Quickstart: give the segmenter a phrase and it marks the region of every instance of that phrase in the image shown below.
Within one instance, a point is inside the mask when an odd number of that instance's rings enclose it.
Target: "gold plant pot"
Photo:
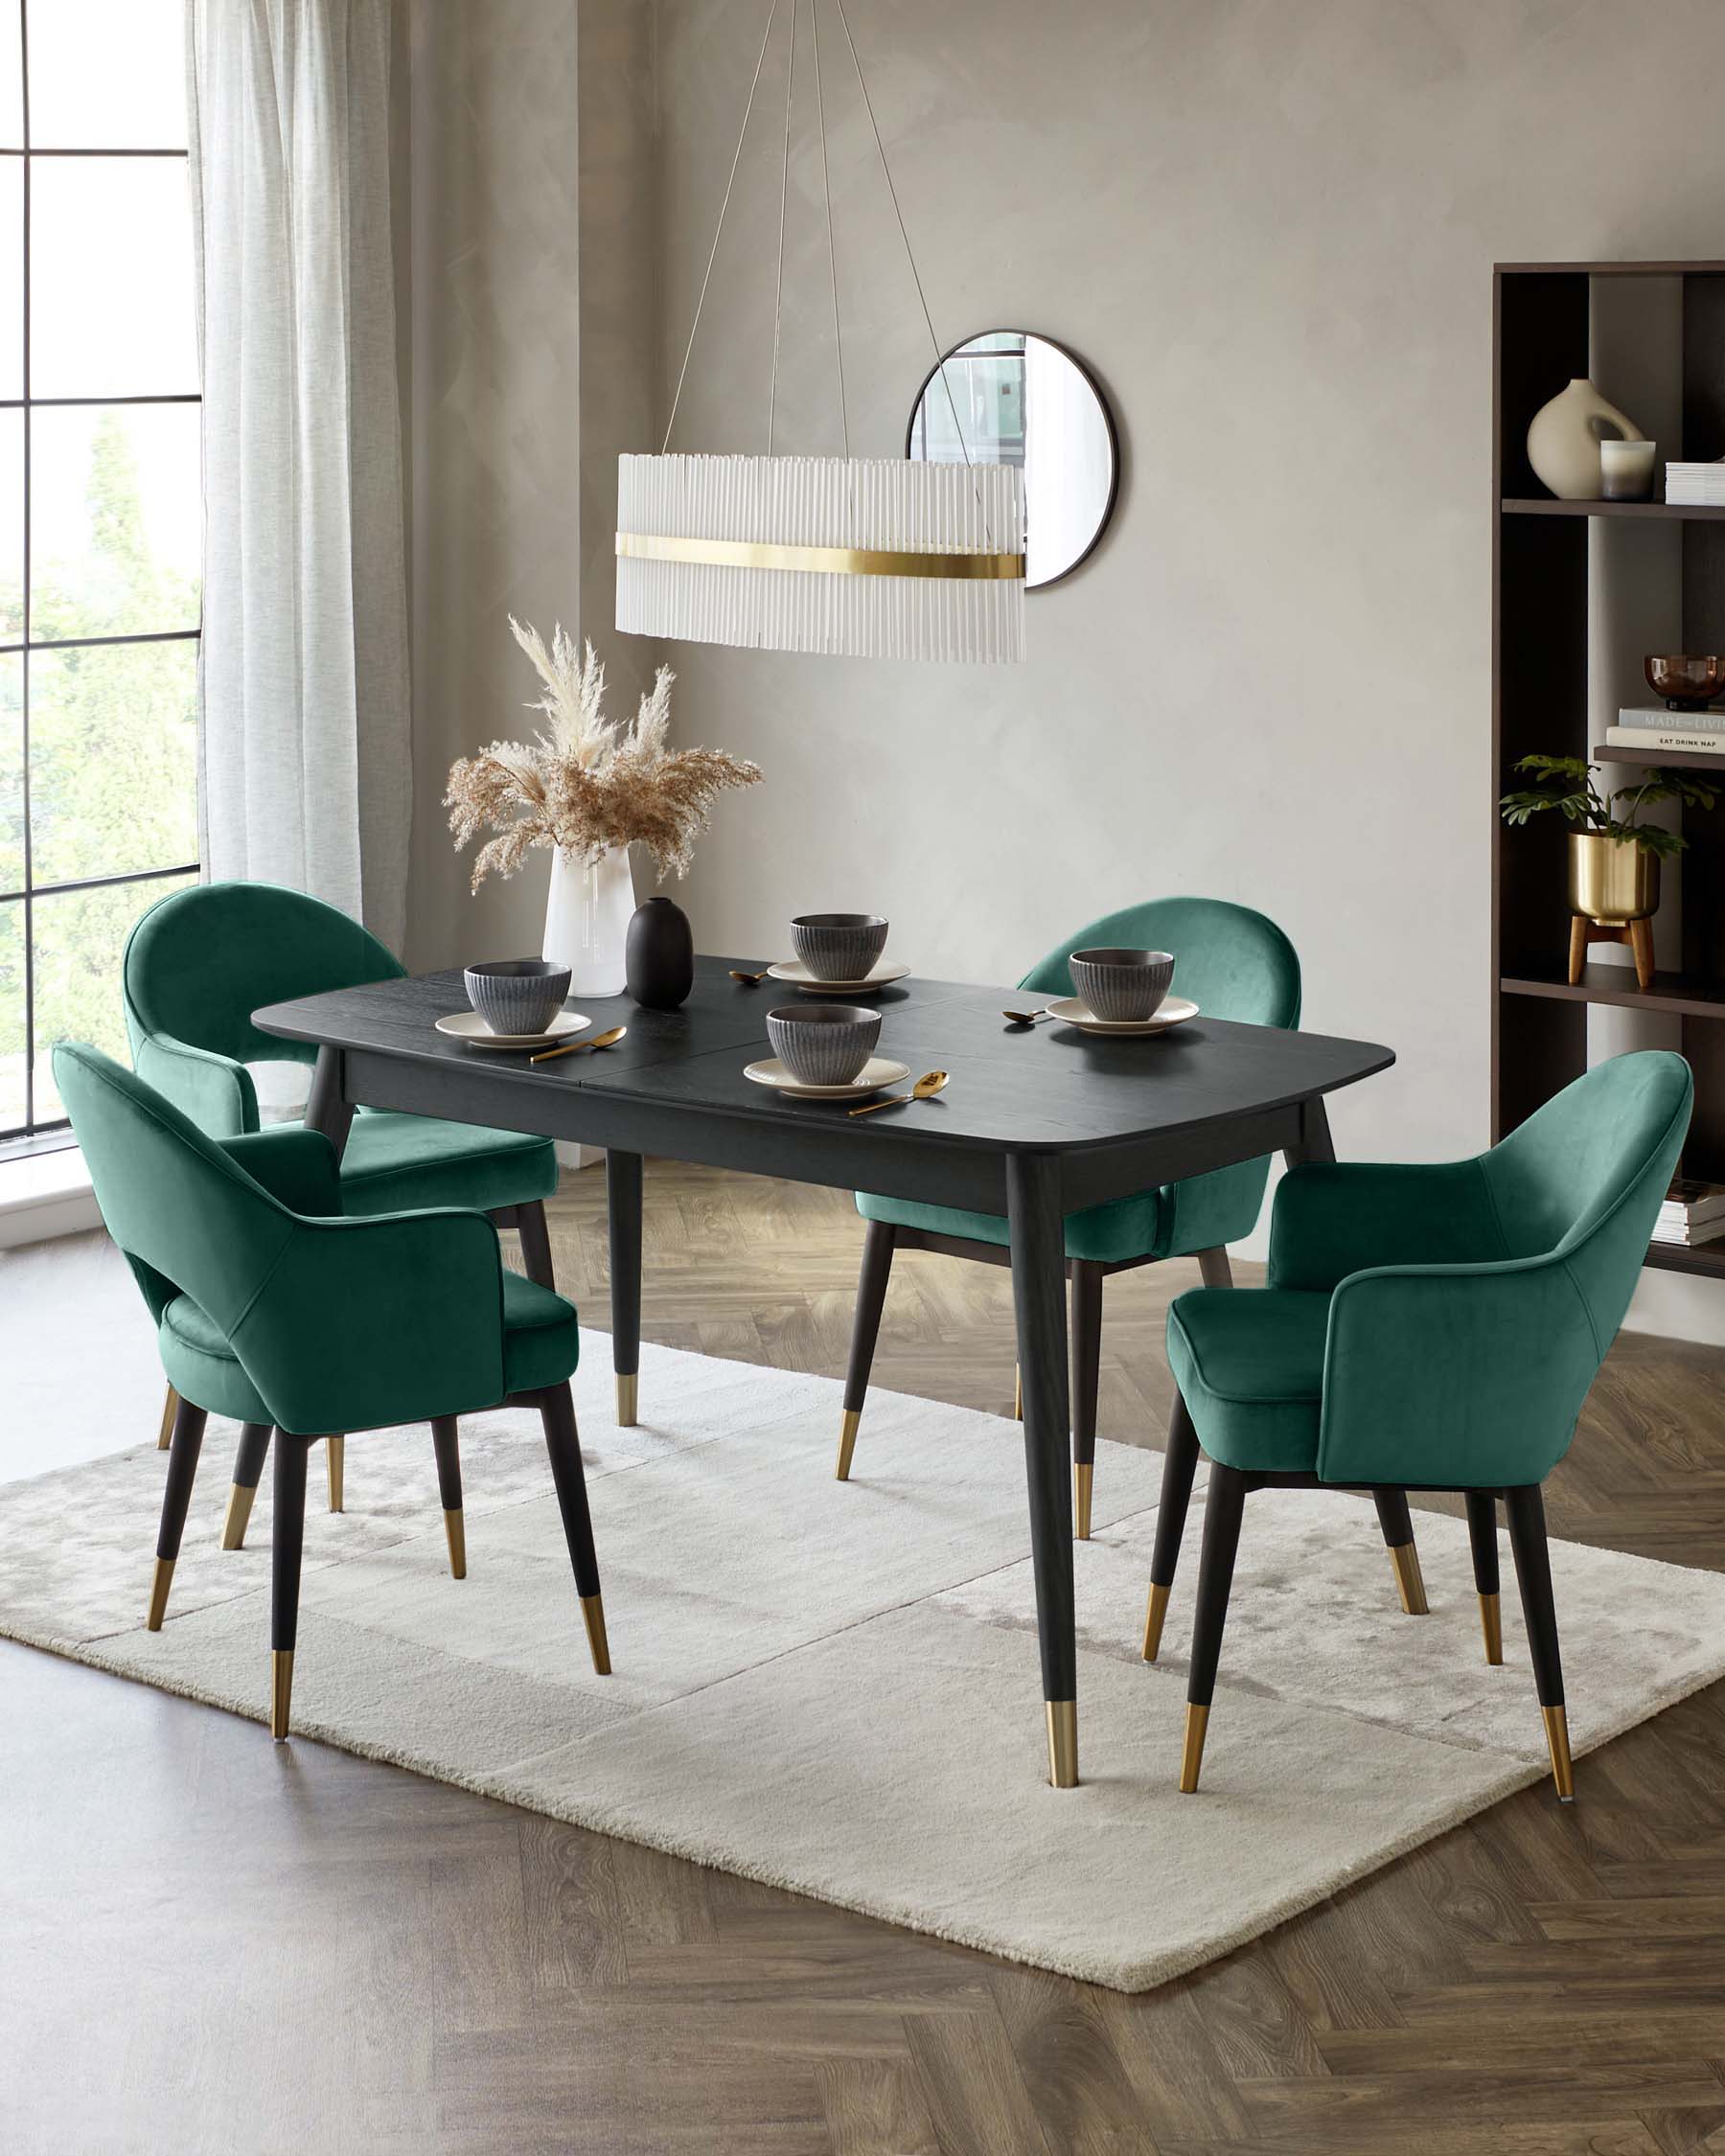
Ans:
[[[1572,833],[1569,837],[1569,910],[1601,926],[1619,928],[1649,918],[1657,911],[1660,899],[1660,858],[1633,842],[1595,833]]]

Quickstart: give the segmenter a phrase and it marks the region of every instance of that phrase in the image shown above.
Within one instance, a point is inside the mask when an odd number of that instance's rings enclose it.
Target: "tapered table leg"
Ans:
[[[1006,1156],[1008,1217],[1023,1402],[1027,1485],[1049,1760],[1049,1779],[1058,1788],[1077,1783],[1075,1621],[1071,1526],[1072,1513],[1064,1245],[1057,1161],[1051,1156],[1014,1154]]]
[[[634,1427],[637,1418],[642,1232],[642,1161],[639,1155],[607,1151],[607,1175],[613,1361],[618,1426]]]
[[[1299,1140],[1284,1151],[1285,1163],[1291,1169],[1305,1163],[1334,1163],[1336,1157],[1323,1096],[1314,1095],[1300,1104],[1300,1129]]]
[[[319,1047],[303,1119],[305,1127],[322,1132],[333,1142],[338,1161],[343,1153],[354,1115],[354,1106],[342,1098],[342,1052],[328,1044]]]

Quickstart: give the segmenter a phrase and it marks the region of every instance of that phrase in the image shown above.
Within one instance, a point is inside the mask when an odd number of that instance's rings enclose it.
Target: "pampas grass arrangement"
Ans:
[[[493,833],[474,859],[471,886],[475,891],[490,873],[512,877],[534,847],[556,846],[581,864],[592,863],[609,849],[638,841],[652,854],[659,878],[686,876],[694,849],[721,791],[757,783],[763,775],[755,764],[705,748],[674,749],[667,743],[673,673],[662,666],[631,724],[618,725],[604,716],[605,674],[590,640],[580,656],[559,624],[548,652],[538,631],[510,617],[511,631],[541,678],[543,693],[528,705],[547,722],[531,743],[498,741],[451,766],[445,802],[457,847],[465,847],[484,829]]]

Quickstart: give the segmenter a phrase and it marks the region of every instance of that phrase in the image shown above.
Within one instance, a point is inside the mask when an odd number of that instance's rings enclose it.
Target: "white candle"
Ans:
[[[1650,497],[1652,491],[1656,444],[1651,441],[1628,440],[1603,440],[1599,445],[1603,499],[1643,500]]]

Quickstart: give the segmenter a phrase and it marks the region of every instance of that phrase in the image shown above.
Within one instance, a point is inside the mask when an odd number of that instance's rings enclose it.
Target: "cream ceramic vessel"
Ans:
[[[1604,439],[1640,441],[1646,439],[1635,422],[1604,399],[1589,379],[1577,378],[1540,409],[1530,425],[1527,441],[1529,460],[1538,479],[1559,499],[1599,499],[1604,492],[1598,443]]]

